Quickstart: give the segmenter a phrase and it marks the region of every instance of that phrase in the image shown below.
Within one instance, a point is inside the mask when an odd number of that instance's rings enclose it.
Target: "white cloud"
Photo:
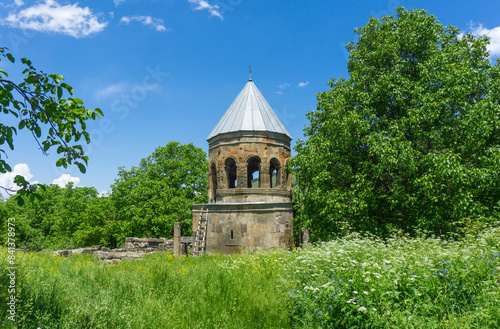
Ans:
[[[141,23],[146,26],[150,25],[157,31],[162,32],[166,31],[170,31],[170,29],[168,29],[162,24],[164,23],[162,19],[157,18],[149,16],[123,16],[120,21],[120,22],[128,24],[133,21],[136,21]]]
[[[0,7],[11,8],[19,7],[20,6],[24,5],[24,1],[22,0],[13,0],[12,2],[6,3],[5,2],[7,1],[0,1]]]
[[[281,91],[275,91],[275,94],[282,95],[283,95],[283,92]]]
[[[277,87],[281,89],[284,89],[290,87],[290,84],[286,83],[284,83],[277,86]]]
[[[300,82],[297,86],[298,88],[302,88],[308,85],[309,83],[309,81],[305,82]]]
[[[63,188],[69,183],[73,181],[74,185],[78,185],[80,182],[80,178],[78,177],[73,177],[69,174],[62,174],[59,178],[52,180],[54,181],[50,184],[55,184]]]
[[[219,17],[222,21],[224,19],[222,15],[219,10],[221,8],[217,5],[213,5],[209,4],[206,0],[188,0],[188,2],[198,5],[198,6],[194,8],[195,11],[200,10],[208,10],[212,17],[213,16]]]
[[[112,191],[110,190],[105,190],[101,191],[98,195],[98,197],[106,197],[110,195]]]
[[[12,171],[6,173],[0,174],[0,186],[6,188],[17,189],[20,187],[13,183],[15,177],[18,175],[22,176],[28,181],[33,177],[27,164],[23,163],[15,165]],[[4,196],[7,196],[7,194],[2,188],[0,193]]]
[[[473,35],[477,37],[478,36],[485,35],[490,38],[490,43],[487,48],[491,56],[495,57],[500,55],[500,26],[496,27],[492,29],[489,29],[480,24],[477,27],[473,22],[469,22],[469,27]]]
[[[116,6],[118,6],[124,2],[126,0],[114,0],[115,7]]]
[[[108,85],[110,86],[97,90],[95,94],[98,100],[99,99],[100,99],[112,96],[118,94],[124,93],[127,89],[127,85],[123,83],[117,83],[119,84]]]
[[[44,32],[53,32],[68,35],[77,38],[88,36],[93,33],[101,32],[109,24],[106,22],[100,23],[97,18],[88,7],[78,7],[78,3],[73,4],[61,5],[56,0],[45,0],[45,2],[23,9],[16,13],[12,13],[0,21],[1,24],[17,28],[33,30]]]

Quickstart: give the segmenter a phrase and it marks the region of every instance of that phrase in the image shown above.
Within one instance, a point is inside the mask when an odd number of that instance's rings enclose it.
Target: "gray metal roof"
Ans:
[[[286,135],[291,139],[291,136],[251,79],[250,79],[236,98],[207,138],[209,140],[214,137],[221,134],[240,131],[268,131]]]

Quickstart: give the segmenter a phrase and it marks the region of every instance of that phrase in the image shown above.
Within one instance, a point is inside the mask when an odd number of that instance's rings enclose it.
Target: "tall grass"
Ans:
[[[500,328],[500,322],[500,229],[490,228],[477,237],[470,237],[463,242],[434,238],[409,238],[402,236],[383,241],[375,237],[364,237],[354,234],[342,239],[291,251],[277,250],[257,252],[251,255],[213,256],[173,258],[171,254],[159,253],[148,255],[143,260],[110,265],[84,255],[63,258],[41,253],[17,253],[17,328],[321,328],[325,327],[340,328]],[[0,328],[11,328],[4,305],[7,300],[7,250],[0,249],[0,315],[2,320]]]
[[[374,237],[364,237],[354,234],[342,239],[294,252],[289,267],[295,269],[294,281],[288,292],[288,298],[285,303],[288,311],[293,317],[293,327],[374,328],[500,328],[500,229],[493,227],[477,237],[470,237],[463,242],[434,238],[409,238],[402,236],[383,241]]]
[[[78,255],[67,259],[44,254],[20,253],[17,258],[18,268],[17,286],[21,288],[18,296],[17,317],[19,328],[203,328],[274,328],[287,326],[287,314],[279,311],[277,298],[280,294],[274,282],[279,276],[270,265],[263,262],[247,262],[245,268],[238,271],[224,267],[225,262],[243,261],[244,256],[206,256],[198,258],[175,258],[170,254],[151,254],[143,260],[109,265],[98,261],[89,256]],[[7,300],[5,274],[1,272],[2,278],[0,290],[2,302]],[[3,328],[7,327],[6,313],[2,310]],[[3,249],[0,257],[7,258]]]

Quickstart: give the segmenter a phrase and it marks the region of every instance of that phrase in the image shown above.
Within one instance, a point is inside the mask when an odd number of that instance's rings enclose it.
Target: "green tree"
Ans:
[[[24,78],[21,83],[16,83],[8,79],[8,73],[0,68],[0,113],[4,116],[0,122],[0,173],[5,173],[11,171],[11,167],[2,156],[7,157],[5,146],[14,151],[14,138],[18,130],[27,130],[32,134],[44,155],[53,147],[60,156],[55,165],[66,167],[75,163],[83,174],[86,170],[85,166],[89,158],[84,154],[81,144],[76,144],[83,136],[86,143],[90,143],[90,137],[86,129],[86,121],[98,118],[103,112],[99,109],[88,109],[84,107],[81,99],[69,97],[64,99],[65,93],[73,94],[73,88],[64,82],[64,76],[57,74],[47,74],[37,70],[28,59],[22,57],[21,62],[25,68],[22,72]],[[33,192],[37,186],[32,186],[19,174],[13,181],[22,189],[16,191],[7,186],[1,188],[12,194],[17,192],[17,199],[19,203],[23,202],[22,195],[29,195],[32,199],[37,195]],[[5,58],[14,64],[15,58],[4,48],[0,47],[0,61]],[[15,122],[14,126],[5,122]]]
[[[19,206],[12,198],[0,203],[0,241],[3,241],[1,237],[6,237],[6,219],[13,216],[16,220],[16,241],[18,246],[32,250],[73,248],[97,245],[116,247],[119,233],[116,223],[112,205],[109,197],[99,197],[96,189],[92,187],[75,187],[71,182],[63,188],[56,185],[49,185],[37,192],[40,196],[40,200],[27,200],[23,206]]]
[[[422,10],[407,11],[400,6],[395,17],[371,18],[365,26],[354,31],[359,35],[359,40],[346,46],[350,53],[348,64],[349,79],[333,79],[329,82],[330,90],[318,94],[317,110],[307,113],[311,124],[305,128],[306,140],[299,141],[296,147],[297,155],[292,161],[298,185],[295,195],[298,215],[296,224],[311,229],[316,239],[326,239],[336,232],[352,229],[384,234],[389,230],[400,229],[411,232],[417,228],[429,229],[437,233],[451,232],[460,223],[471,221],[482,222],[498,218],[500,211],[500,63],[490,64],[487,48],[488,38],[462,34],[457,27],[441,25],[436,18]]]
[[[132,167],[129,171],[119,167],[119,177],[112,186],[112,192],[111,197],[115,206],[117,219],[123,234],[122,238],[127,236],[146,237],[172,237],[174,222],[179,218],[183,234],[191,234],[191,208],[193,204],[206,202],[208,181],[207,176],[208,163],[206,159],[206,153],[192,144],[182,145],[178,142],[170,142],[166,146],[157,148],[149,157],[142,159],[138,167]]]

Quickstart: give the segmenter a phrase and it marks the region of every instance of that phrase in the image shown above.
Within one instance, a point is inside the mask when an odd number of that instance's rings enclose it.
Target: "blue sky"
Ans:
[[[93,142],[85,148],[90,159],[87,174],[81,174],[76,167],[64,170],[55,166],[57,158],[54,151],[43,157],[30,133],[22,132],[15,138],[15,150],[8,153],[8,162],[15,169],[13,173],[0,175],[0,186],[9,185],[14,174],[23,174],[32,182],[64,184],[74,180],[78,186],[94,186],[99,191],[107,191],[117,177],[117,167],[130,168],[152,153],[156,147],[175,141],[192,143],[208,152],[208,145],[205,139],[248,80],[248,65],[252,66],[253,80],[294,138],[292,145],[303,136],[302,128],[308,123],[305,113],[316,108],[316,93],[327,89],[327,82],[332,78],[347,77],[345,44],[355,39],[354,28],[363,26],[371,16],[380,16],[393,13],[396,6],[425,9],[446,25],[452,24],[467,32],[490,35],[493,41],[490,49],[493,58],[500,56],[500,1],[419,1],[415,0],[365,1],[346,1],[180,0],[103,0],[99,1],[27,0],[0,0],[0,46],[8,47],[16,58],[28,57],[37,68],[47,73],[58,73],[66,76],[66,82],[74,87],[76,97],[83,99],[87,107],[103,109],[104,117],[88,126]],[[0,67],[9,72],[12,80],[20,79],[17,68],[2,61]]]

